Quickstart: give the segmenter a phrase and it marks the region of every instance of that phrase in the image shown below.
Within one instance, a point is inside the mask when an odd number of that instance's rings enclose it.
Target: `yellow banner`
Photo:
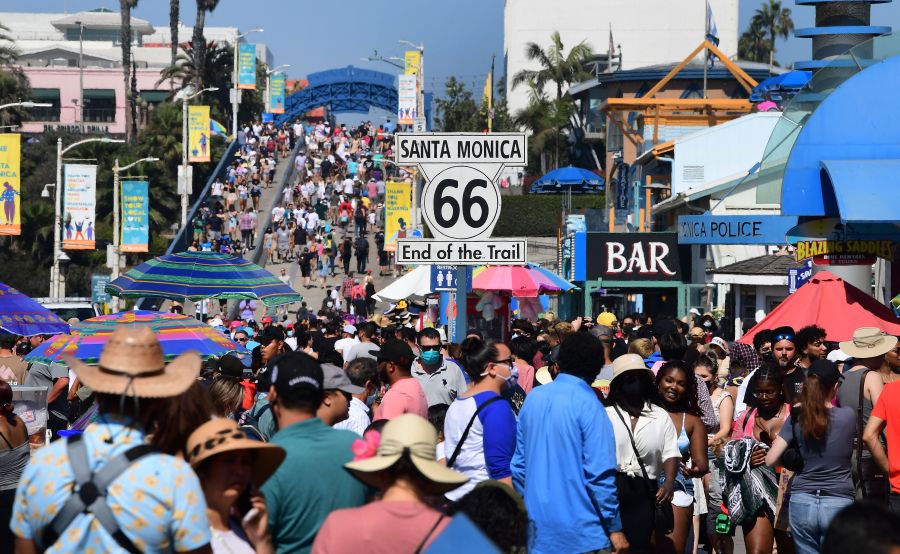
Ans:
[[[210,107],[199,105],[197,106],[189,106],[188,119],[188,158],[189,162],[211,162],[210,149]]]
[[[406,51],[404,56],[405,66],[405,74],[410,75],[418,75],[421,61],[421,52],[417,50]]]
[[[385,251],[395,251],[397,238],[406,238],[411,218],[411,187],[410,183],[392,182],[387,182],[385,194]]]
[[[3,208],[0,217],[0,235],[21,235],[20,209],[21,201],[20,168],[20,134],[0,134],[0,202]]]

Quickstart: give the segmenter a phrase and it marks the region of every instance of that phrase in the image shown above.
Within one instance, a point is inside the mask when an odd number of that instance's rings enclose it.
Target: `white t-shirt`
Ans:
[[[343,186],[343,190],[344,194],[351,195],[353,194],[353,188],[354,182],[353,180],[348,178],[344,180],[342,184]]]
[[[230,530],[224,531],[212,529],[212,538],[210,545],[214,554],[254,554],[255,550],[249,543],[240,538],[237,534]]]
[[[277,206],[272,209],[272,218],[274,222],[279,222],[283,220],[285,210],[282,206]]]
[[[217,180],[212,184],[211,191],[211,196],[223,196],[224,184]]]
[[[641,413],[633,432],[634,440],[650,479],[656,479],[663,471],[663,462],[670,458],[682,458],[677,445],[677,432],[667,411],[657,405],[647,404]],[[605,408],[615,434],[617,471],[640,477],[642,472],[633,448],[625,422],[629,422],[630,416],[619,408],[622,418],[616,413],[617,407],[610,406]]]
[[[334,349],[340,353],[345,354],[349,354],[349,352],[352,347],[360,342],[356,337],[349,337],[337,340],[334,345]]]
[[[311,210],[306,217],[306,227],[307,231],[315,231],[317,227],[319,222],[319,218],[317,213]]]

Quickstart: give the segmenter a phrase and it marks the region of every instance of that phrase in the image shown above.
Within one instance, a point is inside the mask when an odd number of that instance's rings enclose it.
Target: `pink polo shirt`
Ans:
[[[385,394],[382,402],[376,411],[374,420],[385,419],[389,420],[406,413],[413,413],[427,419],[428,411],[428,406],[423,389],[416,378],[411,377],[402,379],[391,385],[390,389]]]

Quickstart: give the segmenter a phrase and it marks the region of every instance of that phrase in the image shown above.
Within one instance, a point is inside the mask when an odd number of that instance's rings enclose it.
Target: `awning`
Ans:
[[[896,208],[900,203],[900,188],[891,185],[900,173],[900,159],[870,160],[822,160],[820,174],[822,183],[826,212],[831,212],[830,208],[835,208],[842,221],[871,222],[893,222],[897,220]],[[833,206],[827,205],[833,202]]]

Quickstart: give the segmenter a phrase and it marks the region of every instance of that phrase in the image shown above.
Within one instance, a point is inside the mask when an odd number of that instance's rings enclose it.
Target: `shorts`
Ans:
[[[694,501],[694,486],[692,480],[684,477],[679,467],[674,484],[674,495],[672,501],[673,506],[685,508],[693,505]],[[658,476],[658,485],[661,486],[665,480],[665,475]]]

